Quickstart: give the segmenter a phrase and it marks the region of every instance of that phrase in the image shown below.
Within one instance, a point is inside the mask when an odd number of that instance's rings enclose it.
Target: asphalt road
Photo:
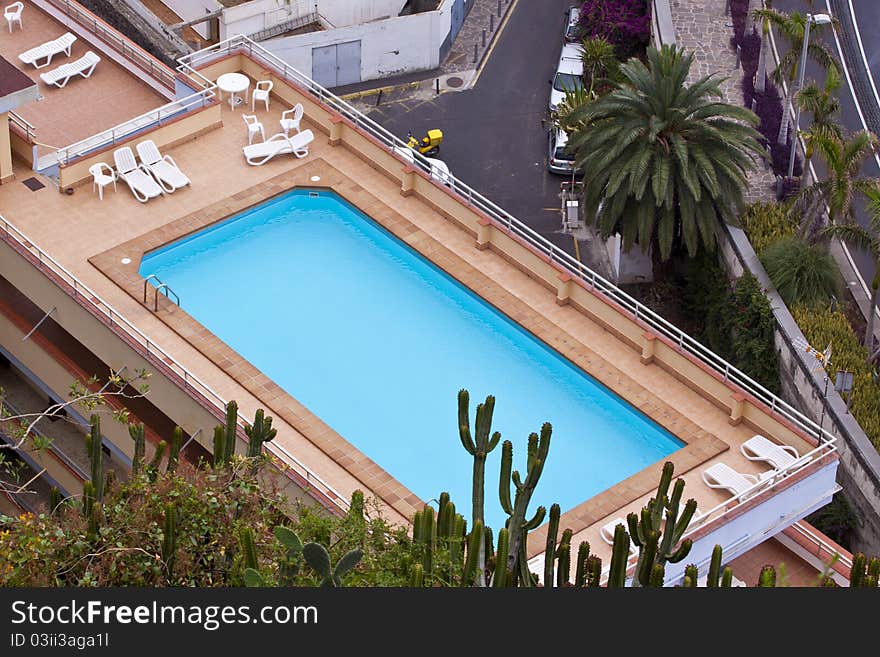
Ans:
[[[851,0],[866,56],[872,73],[875,78],[880,78],[880,32],[876,29],[880,21],[880,2],[876,0]],[[838,94],[840,101],[840,122],[849,133],[860,131],[863,127],[848,81],[844,79]],[[849,249],[855,263],[864,281],[870,284],[874,274],[874,263],[869,253],[850,245]],[[805,0],[777,0],[773,6],[787,12],[795,11],[804,12],[809,11],[809,3]],[[867,158],[862,168],[862,175],[880,179],[880,167],[876,158]],[[824,81],[824,73],[809,60],[806,70],[806,78]],[[857,221],[864,226],[869,226],[869,219],[862,202],[858,200],[856,204],[857,212]],[[827,29],[826,34],[821,37],[835,55],[841,58],[833,37]],[[826,2],[819,0],[814,3],[813,13],[829,12]],[[820,157],[815,157],[814,163],[818,176],[824,176],[825,169]],[[802,114],[800,123],[803,130],[809,126],[810,116]],[[777,47],[781,49],[789,47],[785,41],[777,38]],[[850,67],[863,66],[861,62],[847,62]],[[811,33],[811,41],[815,33]]]
[[[569,253],[574,253],[572,236],[561,232],[559,185],[564,178],[547,172],[547,131],[541,122],[547,115],[551,78],[557,64],[563,41],[564,15],[570,0],[518,0],[484,65],[475,85],[467,91],[445,93],[428,100],[403,100],[385,103],[371,110],[369,116],[402,139],[410,129],[417,137],[434,128],[442,130],[444,138],[437,158],[444,160],[453,174]]]

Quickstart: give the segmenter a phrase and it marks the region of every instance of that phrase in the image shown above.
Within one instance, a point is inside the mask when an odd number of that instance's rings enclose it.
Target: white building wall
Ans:
[[[192,20],[222,8],[217,0],[162,0],[162,2],[176,13],[184,21]],[[209,28],[207,23],[202,23],[193,26],[193,29],[206,39],[209,38]]]
[[[318,6],[319,13],[329,21],[334,27],[342,27],[397,17],[406,3],[406,0],[313,0]]]
[[[394,18],[367,24],[268,40],[260,44],[289,64],[308,76],[312,76],[312,48],[361,40],[361,80],[363,81],[439,67],[440,47],[449,32],[450,24],[450,12],[442,10]]]

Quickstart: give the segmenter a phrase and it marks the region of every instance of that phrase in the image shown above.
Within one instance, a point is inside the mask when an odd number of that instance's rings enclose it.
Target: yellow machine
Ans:
[[[418,140],[410,131],[407,135],[407,145],[411,148],[426,156],[430,157],[436,155],[439,151],[439,146],[443,139],[442,131],[438,129],[433,129],[428,131],[426,136]]]

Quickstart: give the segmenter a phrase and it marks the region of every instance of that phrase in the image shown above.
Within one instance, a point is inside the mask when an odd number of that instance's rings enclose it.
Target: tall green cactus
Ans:
[[[554,569],[556,557],[556,551],[559,523],[561,512],[559,504],[555,503],[550,508],[547,536],[545,545],[544,562],[544,571],[543,584],[545,588],[553,588]]]
[[[585,578],[583,584],[584,587],[593,588],[598,588],[600,585],[602,565],[602,560],[594,554],[587,557],[585,564]]]
[[[239,543],[241,551],[243,568],[258,569],[258,559],[253,530],[249,527],[243,526],[239,528]]]
[[[183,431],[181,427],[175,426],[169,448],[168,460],[166,466],[166,473],[175,472],[179,461],[179,455],[183,440]]]
[[[590,554],[590,546],[589,542],[580,542],[578,549],[578,553],[576,559],[576,571],[574,583],[574,587],[583,587],[585,584],[587,573],[586,567]]]
[[[494,396],[488,395],[483,403],[477,405],[474,432],[473,437],[470,428],[469,405],[469,393],[465,388],[458,391],[458,423],[460,439],[464,448],[473,458],[472,483],[472,527],[476,527],[479,521],[480,526],[485,526],[484,512],[485,490],[485,467],[487,456],[499,443],[501,436],[500,432],[492,432],[491,427],[495,401]],[[477,557],[478,586],[485,586],[485,549],[481,548]]]
[[[422,588],[424,585],[424,570],[421,564],[416,563],[411,565],[409,587],[414,588]]]
[[[733,574],[732,570],[728,565],[722,571],[720,587],[723,588],[732,588],[733,578]]]
[[[175,504],[167,504],[165,507],[165,513],[162,550],[162,558],[165,566],[167,579],[170,581],[172,576],[176,551],[177,537],[177,510]]]
[[[50,488],[49,505],[49,512],[54,513],[58,510],[64,499],[60,491],[57,487],[53,486]]]
[[[699,577],[698,570],[695,564],[688,564],[685,568],[682,586],[686,588],[696,588],[697,586]]]
[[[90,432],[86,437],[86,445],[89,457],[90,465],[90,476],[94,489],[94,495],[97,502],[103,502],[104,490],[103,457],[101,432],[100,429],[100,417],[96,414],[90,415]]]
[[[229,464],[235,452],[238,412],[237,402],[233,401],[229,401],[226,406],[226,418],[224,438],[224,447],[223,464]]]
[[[225,428],[219,425],[214,428],[213,439],[213,464],[215,468],[219,468],[225,465],[224,456],[225,458]]]
[[[355,568],[363,556],[362,550],[358,549],[349,551],[339,559],[334,569],[331,562],[330,556],[325,547],[317,543],[312,542],[303,546],[302,553],[306,563],[322,577],[321,586],[342,587],[342,577]]]
[[[866,575],[867,563],[867,559],[865,554],[860,552],[853,554],[850,572],[850,587],[854,588],[858,588],[862,586],[862,582]]]
[[[83,494],[82,515],[87,521],[91,516],[93,507],[95,503],[95,491],[93,483],[90,481],[85,481],[83,485]]]
[[[612,555],[610,564],[609,577],[607,584],[607,588],[621,588],[626,586],[626,572],[631,538],[621,523],[615,526],[612,548]]]
[[[880,557],[874,557],[868,562],[867,573],[867,577],[872,577],[874,582],[874,586],[877,586],[877,582],[880,581]]]
[[[143,467],[145,455],[145,428],[143,423],[139,423],[141,424],[128,426],[129,433],[134,443],[134,454],[132,460],[132,474],[136,476],[140,473]]]
[[[571,551],[571,541],[573,533],[572,530],[567,528],[563,532],[561,541],[557,551],[558,556],[557,559],[558,563],[557,568],[557,586],[562,587],[570,585]]]
[[[498,588],[507,586],[511,573],[507,567],[508,560],[503,557],[510,552],[508,528],[502,528],[498,534],[498,545],[496,553],[495,565],[495,569],[492,580],[492,586]]]
[[[712,553],[709,570],[707,577],[706,588],[718,588],[721,572],[722,548],[720,545],[715,545]]]
[[[160,464],[167,446],[166,441],[160,440],[156,447],[153,458],[152,459],[145,469],[150,482],[155,482],[158,476]]]
[[[276,526],[273,531],[276,538],[286,549],[286,555],[280,560],[278,568],[278,582],[280,586],[293,586],[296,578],[299,572],[299,565],[298,560],[302,553],[303,545],[297,534],[291,529],[285,526]]]
[[[528,531],[538,526],[543,520],[547,510],[540,505],[531,519],[527,521],[525,517],[532,495],[539,480],[548,454],[552,432],[551,423],[544,423],[539,434],[533,433],[529,436],[527,452],[527,472],[524,482],[518,471],[512,471],[513,449],[511,441],[504,441],[502,448],[501,471],[499,485],[499,494],[502,508],[508,515],[507,526],[510,542],[506,568],[513,573],[518,573],[518,566],[521,552],[519,547],[525,542]],[[511,483],[516,491],[512,502],[510,493]],[[531,583],[523,582],[526,586]]]
[[[468,587],[474,585],[477,580],[477,571],[479,560],[481,554],[485,555],[485,546],[483,538],[484,533],[482,523],[482,521],[478,521],[472,529],[468,537],[466,556],[461,579],[461,586]]]
[[[277,434],[277,429],[272,428],[272,417],[265,417],[263,409],[257,409],[253,425],[246,425],[245,431],[249,439],[246,454],[248,458],[257,458],[261,453],[263,444],[267,443],[274,439]]]
[[[636,568],[638,575],[633,580],[633,586],[647,585],[652,573],[654,564],[677,563],[686,558],[690,551],[692,544],[691,539],[681,539],[696,510],[697,502],[692,499],[687,501],[679,518],[680,503],[685,484],[680,478],[675,481],[671,498],[667,497],[674,469],[673,462],[665,462],[656,495],[650,499],[640,514],[630,513],[627,517],[628,528],[633,542],[639,549],[639,556]]]
[[[776,587],[776,583],[777,573],[775,567],[766,564],[761,570],[759,574],[758,587],[771,588]]]
[[[647,585],[656,588],[660,588],[664,586],[665,576],[665,567],[663,563],[655,563],[652,569]]]

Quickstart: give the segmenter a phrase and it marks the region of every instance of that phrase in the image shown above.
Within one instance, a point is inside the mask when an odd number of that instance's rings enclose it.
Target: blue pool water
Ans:
[[[423,500],[431,500],[447,489],[461,512],[470,520],[472,460],[459,441],[457,426],[457,392],[461,387],[470,390],[472,426],[476,403],[492,393],[496,398],[493,428],[514,443],[514,468],[525,469],[527,436],[549,420],[554,429],[548,460],[532,505],[559,503],[564,512],[682,447],[678,440],[340,198],[323,190],[317,197],[297,189],[143,257],[140,275],[156,274],[180,296],[180,306]],[[495,529],[504,525],[497,494],[501,445],[488,458],[486,477],[486,516]]]

